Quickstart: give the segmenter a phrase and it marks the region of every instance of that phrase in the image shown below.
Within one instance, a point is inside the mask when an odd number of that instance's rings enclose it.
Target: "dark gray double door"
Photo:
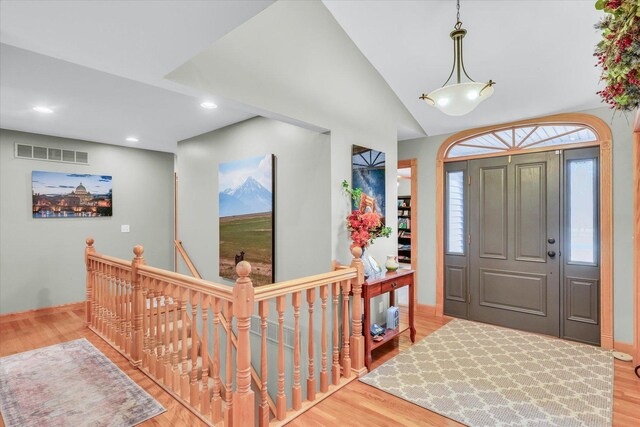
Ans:
[[[599,316],[599,289],[597,200],[598,149],[587,148],[480,159],[446,164],[445,172],[445,314],[493,324],[596,344],[600,341]],[[467,241],[460,244],[460,235]]]

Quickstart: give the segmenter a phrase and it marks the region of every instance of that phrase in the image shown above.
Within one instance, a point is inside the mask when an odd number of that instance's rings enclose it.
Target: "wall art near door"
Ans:
[[[359,188],[363,191],[359,206],[356,206],[356,201],[353,202],[353,210],[357,209],[363,212],[369,210],[377,212],[381,215],[383,224],[385,221],[386,203],[385,180],[385,153],[364,147],[353,145],[352,150],[352,188]]]
[[[273,177],[275,157],[271,154],[220,164],[218,173],[219,187],[219,275],[225,278],[236,279],[235,266],[242,260],[248,261],[252,267],[251,278],[254,286],[269,284],[274,282],[274,181]]]
[[[102,175],[32,171],[32,212],[33,218],[59,218],[82,217],[112,217],[112,176]]]

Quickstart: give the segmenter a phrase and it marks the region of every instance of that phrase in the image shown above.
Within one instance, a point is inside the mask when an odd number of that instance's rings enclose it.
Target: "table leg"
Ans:
[[[370,313],[370,299],[367,285],[363,287],[364,311],[363,332],[364,338],[365,356],[364,360],[366,368],[370,371],[372,359],[371,356],[371,339],[370,328],[371,324]]]
[[[410,334],[411,342],[415,342],[416,331],[414,325],[414,291],[415,293],[414,286],[414,281],[413,279],[409,285],[409,316]]]

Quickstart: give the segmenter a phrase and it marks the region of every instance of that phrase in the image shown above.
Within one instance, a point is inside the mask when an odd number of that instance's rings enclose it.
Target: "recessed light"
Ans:
[[[33,110],[37,112],[46,114],[50,114],[54,112],[53,110],[47,107],[41,106],[35,106],[37,107],[33,107]]]
[[[131,143],[139,142],[139,139],[135,137],[127,137],[126,140],[128,142],[133,142]]]
[[[215,103],[211,102],[204,102],[200,104],[202,108],[209,109],[214,109],[218,107]]]

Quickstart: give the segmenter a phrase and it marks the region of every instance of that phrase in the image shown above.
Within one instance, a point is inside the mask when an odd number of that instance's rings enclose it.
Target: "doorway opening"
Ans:
[[[397,178],[398,182],[398,223],[397,227],[398,233],[398,260],[402,268],[409,268],[415,271],[415,283],[419,284],[418,275],[418,168],[417,159],[398,160],[398,174]],[[414,299],[413,303],[417,308],[417,299],[418,291],[416,287],[414,294]]]
[[[563,114],[459,132],[446,140],[440,148],[437,162],[437,274],[436,313],[457,316],[601,345],[606,348],[613,348],[611,181],[611,133],[605,123],[593,116],[582,114]]]

